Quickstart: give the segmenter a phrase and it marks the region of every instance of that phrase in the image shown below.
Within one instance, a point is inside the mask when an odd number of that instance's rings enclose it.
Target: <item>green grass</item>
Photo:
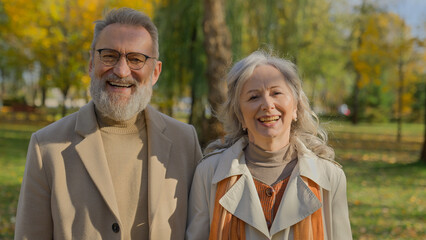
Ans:
[[[426,164],[417,162],[420,156],[420,151],[422,146],[424,126],[419,124],[404,124],[402,128],[402,141],[398,143],[396,139],[396,124],[361,124],[355,127],[348,123],[342,122],[328,124],[330,132],[330,144],[336,149],[336,159],[341,163],[346,174],[348,183],[347,188],[351,223],[354,239],[426,239],[426,222],[425,218],[426,206]]]
[[[26,151],[31,133],[39,128],[38,126],[7,123],[1,122],[0,125],[0,239],[12,239],[14,230],[14,222],[21,181],[24,171]]]
[[[20,187],[25,166],[25,159],[28,145],[31,133],[42,127],[41,125],[27,124],[19,124],[0,122],[0,239],[13,239],[14,225],[16,210],[19,194]]]
[[[344,168],[348,181],[348,198],[354,239],[426,239],[426,234],[425,205],[426,193],[424,190],[426,186],[426,165],[418,163],[402,164],[391,164],[383,162],[365,162],[347,161]]]
[[[330,144],[336,149],[336,158],[342,165],[347,176],[348,186],[348,198],[353,235],[355,239],[426,239],[426,222],[424,217],[426,210],[426,165],[417,163],[423,138],[423,126],[419,124],[404,124],[402,143],[396,143],[396,124],[361,124],[355,127],[346,122],[332,122],[325,125],[330,131]],[[0,239],[13,239],[14,223],[20,186],[24,170],[27,146],[32,133],[46,124],[31,124],[9,123],[0,122]]]

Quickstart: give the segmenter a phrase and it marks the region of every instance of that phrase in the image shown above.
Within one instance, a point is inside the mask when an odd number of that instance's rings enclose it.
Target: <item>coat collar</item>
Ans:
[[[81,108],[78,113],[75,127],[75,131],[79,134],[84,137],[87,137],[88,135],[93,133],[98,130],[98,126],[96,118],[95,110],[95,106],[92,100],[90,102],[82,107]]]
[[[80,157],[94,183],[108,206],[118,219],[120,218],[113,185],[104,149],[100,132],[98,126],[93,101],[91,101],[81,108],[77,114],[77,118],[75,127],[75,131],[84,138],[76,145],[76,150]]]
[[[321,187],[327,190],[331,190],[331,185],[330,181],[324,173],[325,171],[325,165],[323,161],[329,161],[324,159],[321,159],[317,156],[310,150],[297,138],[295,138],[295,145],[298,152],[298,168],[295,168],[297,174],[309,178]]]
[[[226,178],[236,175],[249,175],[250,173],[248,169],[245,164],[245,159],[243,162],[241,158],[244,155],[243,150],[248,143],[245,138],[241,138],[222,153],[218,165],[217,170],[216,170],[212,179],[212,183],[215,184],[221,181]]]
[[[217,169],[212,179],[212,183],[215,184],[228,177],[238,175],[248,174],[249,170],[246,166],[245,159],[240,159],[244,156],[243,149],[247,146],[248,142],[243,136],[229,148],[223,152],[220,158]],[[295,143],[298,154],[298,163],[299,167],[294,169],[293,173],[310,179],[326,190],[330,190],[331,186],[329,179],[323,174],[324,166],[320,164],[323,159],[320,159],[302,143],[299,139],[295,139]]]
[[[319,161],[323,161],[304,146],[302,142],[297,140],[296,145],[298,152],[298,161],[291,175],[275,218],[270,230],[268,230],[259,198],[253,180],[252,176],[246,165],[243,149],[247,144],[247,140],[241,138],[233,145],[222,153],[218,165],[211,182],[215,184],[226,178],[236,175],[242,175],[239,179],[219,201],[219,202],[226,210],[253,227],[257,229],[270,239],[276,233],[290,227],[308,216],[317,210],[322,206],[321,202],[312,192],[303,180],[303,177],[310,178],[322,188],[330,190],[330,182],[324,175],[323,166]],[[286,216],[285,218],[278,216]]]
[[[93,181],[107,204],[119,220],[119,213],[112,181],[99,129],[96,118],[94,102],[91,101],[81,108],[77,115],[75,131],[84,138],[76,145],[76,149],[81,159]],[[172,142],[165,134],[167,126],[161,114],[150,106],[145,109],[145,117],[147,126],[148,146],[148,197],[149,221],[152,222],[156,215],[161,203],[159,200],[163,182],[166,177],[166,172],[171,150]]]

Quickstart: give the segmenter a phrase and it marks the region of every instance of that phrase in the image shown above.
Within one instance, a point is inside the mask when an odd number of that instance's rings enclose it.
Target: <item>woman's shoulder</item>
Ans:
[[[331,189],[335,189],[342,181],[346,183],[346,177],[343,169],[341,165],[335,161],[321,158],[318,158],[318,161],[321,165],[324,172],[323,178],[324,177],[328,180],[331,185]]]
[[[215,169],[218,164],[221,158],[221,157],[226,150],[226,148],[222,148],[224,149],[217,149],[211,152],[206,154],[201,160],[197,167],[201,169],[214,167]]]
[[[207,185],[211,184],[213,178],[218,168],[219,164],[226,149],[222,149],[220,150],[216,150],[212,152],[205,155],[199,163],[196,168],[195,173],[194,180],[194,182],[196,178],[199,184],[207,184]]]
[[[327,159],[319,157],[318,156],[318,161],[326,168],[330,170],[330,171],[334,171],[338,172],[342,171],[342,165],[335,160],[333,159]]]
[[[246,143],[245,139],[240,139],[234,143],[230,146],[226,147],[219,147],[204,155],[203,159],[200,162],[199,166],[205,166],[205,165],[209,166],[213,165],[217,166],[222,159],[225,161],[227,160],[231,160],[239,157],[242,150],[245,147]]]
[[[342,170],[342,166],[338,162],[334,160],[334,154],[328,158],[323,156],[321,156],[316,153],[315,153],[307,147],[305,145],[302,141],[298,140],[297,142],[296,140],[296,148],[298,152],[298,157],[300,158],[304,158],[309,159],[317,164],[323,167],[319,167],[327,171],[337,172],[341,172]]]

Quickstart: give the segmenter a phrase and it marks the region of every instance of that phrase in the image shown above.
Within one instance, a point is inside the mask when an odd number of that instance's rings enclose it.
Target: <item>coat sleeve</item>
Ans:
[[[346,240],[351,240],[352,238],[351,228],[349,219],[348,204],[347,200],[346,183],[346,177],[343,171],[340,168],[340,172],[337,183],[336,188],[332,197],[332,219],[333,239]]]
[[[50,197],[50,188],[48,179],[46,173],[46,168],[42,160],[40,149],[38,143],[36,134],[33,134],[30,141],[28,149],[25,171],[21,187],[17,211],[15,230],[15,240],[28,239],[53,239],[53,223],[51,214]]]
[[[194,163],[196,167],[199,162],[200,162],[203,156],[202,153],[199,143],[198,137],[196,131],[194,127],[192,125],[192,129],[194,138],[194,146],[195,144],[194,151]]]
[[[188,209],[188,215],[186,235],[185,239],[190,240],[207,240],[209,237],[210,225],[209,206],[210,184],[206,179],[207,177],[205,173],[202,168],[204,164],[200,164],[197,168],[195,172],[191,189],[190,194]]]

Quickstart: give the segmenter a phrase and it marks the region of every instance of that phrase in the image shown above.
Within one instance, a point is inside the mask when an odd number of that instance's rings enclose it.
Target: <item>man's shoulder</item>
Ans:
[[[152,117],[154,117],[154,119],[150,119],[154,121],[157,119],[155,118],[161,118],[163,121],[164,119],[165,124],[172,129],[176,130],[183,129],[188,130],[192,128],[192,125],[185,123],[167,115],[161,112],[154,108],[155,107],[150,106],[149,109],[149,115]]]
[[[61,141],[61,139],[66,138],[68,139],[73,132],[75,132],[76,121],[77,121],[78,111],[77,111],[58,120],[40,129],[33,134],[37,136],[37,137],[39,141],[53,141],[58,142],[56,141]]]
[[[47,133],[60,131],[60,130],[69,128],[71,126],[75,127],[75,124],[78,112],[75,112],[62,118],[42,128],[35,133],[43,133],[47,132]]]
[[[172,124],[182,126],[191,126],[188,124],[183,122],[176,119],[165,114],[161,112],[157,111],[163,118],[168,124]]]

